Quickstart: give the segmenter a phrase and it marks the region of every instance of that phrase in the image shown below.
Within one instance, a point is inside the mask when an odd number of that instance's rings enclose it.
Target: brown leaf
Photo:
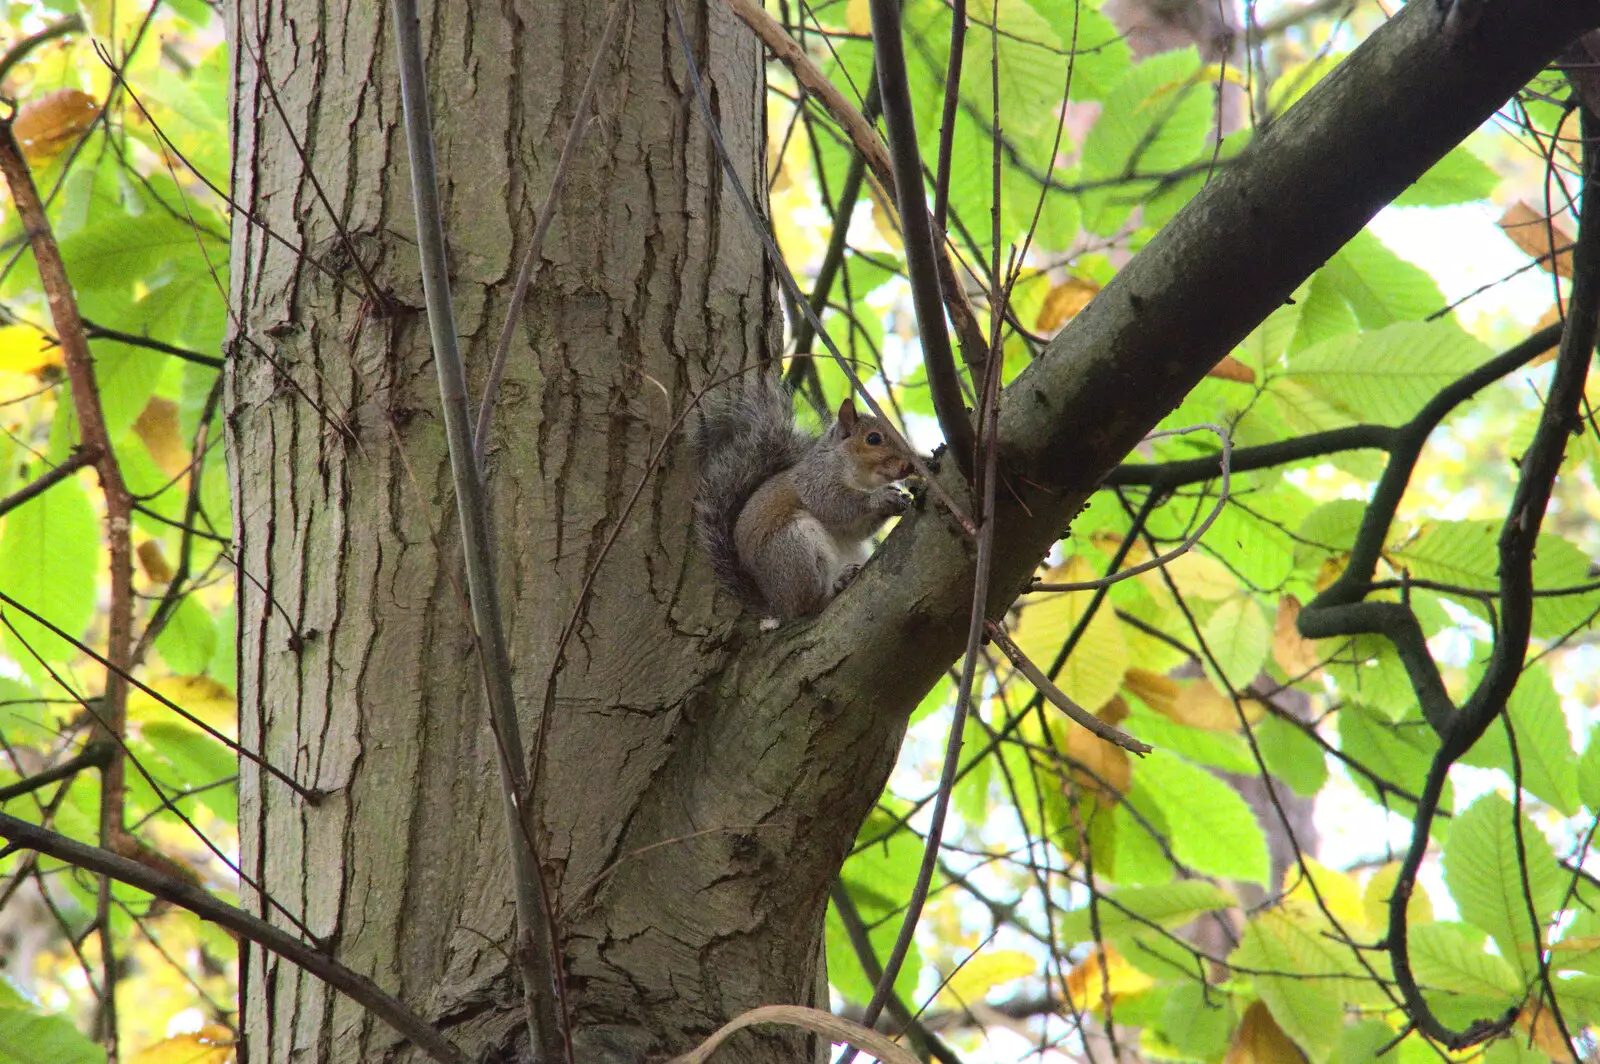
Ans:
[[[172,568],[165,558],[159,542],[154,540],[146,540],[138,545],[136,551],[141,568],[151,583],[158,584],[170,583],[174,575]]]
[[[1516,1020],[1516,1027],[1522,1031],[1531,1034],[1533,1043],[1537,1048],[1557,1064],[1577,1064],[1577,1060],[1554,1018],[1548,1005],[1535,998],[1524,1005]]]
[[[1124,687],[1155,711],[1170,717],[1174,715],[1181,686],[1178,682],[1166,676],[1138,668],[1130,668],[1124,673],[1123,683]]]
[[[1307,1064],[1307,1059],[1301,1050],[1282,1030],[1266,1005],[1259,999],[1249,1005],[1228,1049],[1223,1064]]]
[[[1233,732],[1240,728],[1240,715],[1231,698],[1225,695],[1207,679],[1202,678],[1193,681],[1182,688],[1173,712],[1167,715],[1179,723],[1205,730]],[[1245,718],[1253,723],[1261,718],[1264,710],[1260,702],[1252,699],[1243,699],[1242,706]]]
[[[1321,659],[1314,642],[1300,636],[1297,626],[1297,619],[1301,610],[1301,605],[1297,598],[1291,595],[1281,597],[1276,618],[1272,653],[1274,659],[1290,678],[1307,676],[1320,667]]]
[[[1066,755],[1082,768],[1073,767],[1071,774],[1072,779],[1082,791],[1093,796],[1097,804],[1103,808],[1110,808],[1126,794],[1131,784],[1131,764],[1126,751],[1096,736],[1080,725],[1069,722],[1066,737]],[[1130,712],[1121,696],[1116,696],[1095,713],[1096,717],[1113,726],[1120,724]]]
[[[1076,315],[1090,302],[1100,289],[1100,285],[1090,280],[1072,277],[1061,284],[1053,287],[1044,300],[1035,323],[1036,329],[1041,332],[1049,332],[1059,328]]]
[[[1225,357],[1207,373],[1207,377],[1229,380],[1249,384],[1255,383],[1257,374],[1248,366],[1229,355]]]
[[[1542,268],[1564,278],[1571,278],[1571,254],[1570,249],[1573,239],[1561,226],[1523,201],[1519,201],[1506,210],[1498,224],[1510,239],[1524,252],[1539,261]],[[1556,253],[1557,248],[1568,249]]]
[[[28,159],[32,162],[51,157],[67,147],[94,122],[100,109],[93,97],[76,89],[61,89],[28,101],[19,108],[12,125],[13,132]]]
[[[190,459],[188,448],[180,436],[178,405],[170,399],[152,396],[133,425],[134,432],[144,444],[160,470],[169,477],[177,477],[188,467]]]

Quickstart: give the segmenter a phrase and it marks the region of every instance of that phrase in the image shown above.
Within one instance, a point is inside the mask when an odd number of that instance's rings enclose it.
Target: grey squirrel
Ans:
[[[910,457],[878,417],[857,414],[851,398],[841,402],[835,424],[817,439],[796,427],[789,390],[763,376],[739,386],[724,387],[709,396],[694,437],[700,476],[695,508],[696,527],[718,579],[750,610],[785,621],[819,612],[854,576],[868,556],[870,537],[888,518],[906,511],[910,497],[893,483],[912,474]]]

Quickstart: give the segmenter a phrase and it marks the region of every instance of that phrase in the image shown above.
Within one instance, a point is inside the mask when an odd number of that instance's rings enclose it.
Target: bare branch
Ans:
[[[527,770],[511,679],[510,664],[498,596],[481,481],[473,453],[463,368],[449,288],[447,252],[438,192],[430,114],[416,0],[392,0],[424,288],[462,536],[473,629],[498,752],[518,919],[517,957],[531,1042],[544,1061],[572,1060],[570,1017],[563,994],[559,1009],[549,988],[561,985],[550,894],[520,802],[527,783]]]
[[[63,835],[0,812],[0,835],[16,844],[142,890],[181,907],[244,938],[296,964],[360,1004],[442,1064],[465,1064],[467,1056],[397,999],[388,994],[369,979],[336,962],[325,953],[242,910],[222,902],[200,888],[160,874],[135,861],[75,841]]]

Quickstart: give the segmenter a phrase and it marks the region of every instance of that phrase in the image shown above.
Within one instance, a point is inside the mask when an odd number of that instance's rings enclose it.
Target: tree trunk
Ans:
[[[494,747],[469,633],[457,522],[422,302],[389,6],[289,2],[234,14],[236,169],[230,423],[240,562],[240,703],[244,744],[327,796],[313,807],[246,762],[241,769],[241,829],[247,905],[282,926],[292,926],[272,898],[355,967],[440,1024],[469,1054],[523,1040],[520,992],[509,960],[514,911]],[[683,734],[717,707],[708,683],[728,657],[733,604],[715,594],[690,532],[692,471],[676,441],[630,508],[651,456],[696,386],[770,354],[776,308],[758,237],[738,210],[697,114],[666,6],[630,2],[533,287],[499,400],[488,475],[522,725],[531,749],[560,632],[577,618],[557,682],[539,774],[536,831],[556,897],[580,1060],[620,1059],[683,1049],[743,1007],[814,1000],[826,880],[774,891],[768,845],[779,834],[789,852],[824,849],[834,868],[854,826],[795,844],[800,827],[769,822],[784,792],[746,774],[744,793],[702,789],[697,757],[754,760],[763,737],[743,734],[710,751]],[[423,26],[459,330],[476,398],[606,10],[590,0],[443,3],[424,11]],[[390,1060],[397,1037],[358,1008],[287,964],[253,952],[242,1005],[253,1061]],[[682,0],[702,71],[746,187],[764,188],[764,83],[760,48],[719,2]],[[741,1035],[747,1056],[794,1059],[796,1038]],[[357,256],[394,303],[393,314],[366,298]],[[304,250],[304,260],[245,220],[245,212]],[[793,782],[795,764],[761,772]]]
[[[652,473],[647,459],[699,385],[772,353],[773,294],[753,230],[739,213],[693,109],[663,0],[631,2],[588,141],[567,188],[501,396],[489,477],[523,727],[531,738],[550,705],[532,821],[553,889],[579,1061],[627,1060],[680,1050],[746,1006],[815,999],[820,925],[828,886],[888,771],[910,710],[960,649],[972,593],[972,549],[935,508],[921,503],[824,618],[751,641],[690,544],[688,462],[675,443]],[[381,5],[288,3],[236,16],[235,295],[228,417],[239,542],[242,740],[325,797],[312,806],[248,763],[241,767],[241,833],[247,904],[282,925],[301,918],[338,956],[440,1023],[471,1054],[521,1040],[519,992],[508,960],[513,908],[493,746],[467,631],[458,536],[424,324],[388,15]],[[1006,488],[998,500],[990,613],[998,617],[1096,484],[1217,360],[1386,203],[1600,16],[1600,0],[1483,0],[1406,6],[1201,193],[1009,387],[998,422]],[[605,10],[592,0],[457,1],[429,12],[425,28],[460,331],[475,384],[481,377]],[[258,1062],[406,1059],[388,1030],[288,965],[252,956],[242,997],[250,1051]],[[750,187],[764,188],[761,52],[718,0],[680,0],[734,161]],[[804,1051],[799,1037],[742,1032],[726,1052],[750,1060],[792,1060]],[[363,300],[357,258],[399,306]],[[333,276],[267,238],[245,218],[263,221]],[[545,684],[569,621],[573,630],[550,700]],[[346,244],[310,180],[314,172],[350,238]],[[307,155],[302,158],[276,111],[273,89]]]

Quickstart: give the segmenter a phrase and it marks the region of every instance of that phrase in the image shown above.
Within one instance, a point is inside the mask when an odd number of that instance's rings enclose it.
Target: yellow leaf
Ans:
[[[1498,223],[1500,227],[1518,248],[1539,261],[1541,268],[1564,278],[1571,278],[1571,257],[1570,246],[1574,239],[1558,224],[1525,202],[1519,201],[1507,209]],[[1561,248],[1569,249],[1556,253]]]
[[[1247,384],[1256,382],[1256,373],[1249,367],[1230,355],[1225,357],[1207,372],[1207,377],[1229,380]]]
[[[129,1064],[228,1064],[235,1059],[235,1045],[232,1032],[220,1025],[208,1024],[197,1032],[163,1040],[148,1047],[132,1057]]]
[[[1117,694],[1129,659],[1120,624],[1111,611],[1102,608],[1095,613],[1056,681],[1067,695],[1091,712],[1101,707]],[[1028,596],[1015,631],[1015,641],[1041,669],[1047,670],[1093,597],[1091,592],[1044,593]],[[1087,560],[1077,555],[1064,566],[1048,575],[1049,580],[1061,582],[1089,581],[1096,577]]]
[[[1172,718],[1176,713],[1177,702],[1183,688],[1177,681],[1163,675],[1138,668],[1129,668],[1124,676],[1123,682],[1126,689],[1155,711]]]
[[[30,162],[53,156],[72,144],[76,139],[97,118],[99,107],[93,97],[76,89],[61,89],[25,102],[18,110],[13,123],[13,132]]]
[[[1126,751],[1102,739],[1074,721],[1066,724],[1066,754],[1076,765],[1071,772],[1071,778],[1103,808],[1110,808],[1127,793],[1131,784],[1131,764]],[[1128,716],[1128,708],[1120,696],[1115,696],[1094,715],[1114,727]]]
[[[1066,990],[1070,1007],[1075,1011],[1086,1009],[1097,1011],[1103,1008],[1108,991],[1112,1000],[1140,992],[1154,985],[1154,980],[1127,962],[1113,946],[1107,944],[1102,951],[1097,951],[1072,969],[1066,980]],[[1102,955],[1106,961],[1102,968]]]
[[[1297,626],[1297,619],[1301,610],[1301,605],[1297,598],[1291,595],[1280,597],[1276,618],[1272,653],[1275,661],[1291,679],[1309,676],[1319,668],[1322,660],[1315,643],[1300,636]]]
[[[169,477],[176,477],[186,469],[190,461],[189,450],[180,436],[178,405],[171,400],[160,397],[152,397],[141,412],[133,427],[135,433],[145,445],[159,469]]]
[[[22,374],[36,374],[45,369],[62,365],[62,359],[59,346],[49,342],[43,333],[31,327],[19,325],[0,327],[0,371]]]
[[[1034,974],[1038,968],[1037,962],[1027,954],[1017,950],[986,950],[969,959],[951,978],[939,994],[939,999],[946,1007],[957,1008],[963,1005],[983,1000],[990,990],[1002,984]]]
[[[1325,590],[1330,586],[1341,576],[1348,564],[1349,557],[1346,553],[1324,559],[1319,568],[1314,585],[1319,592]]]
[[[870,35],[872,31],[870,12],[870,0],[849,0],[846,10],[846,27],[851,34]]]
[[[1306,1056],[1282,1030],[1263,1001],[1257,1000],[1249,1005],[1228,1049],[1223,1064],[1306,1064]]]
[[[1516,1027],[1526,1034],[1531,1034],[1533,1044],[1556,1064],[1576,1064],[1571,1048],[1547,1005],[1536,999],[1524,1005],[1516,1019]]]
[[[1400,866],[1398,862],[1391,862],[1377,869],[1369,878],[1363,893],[1363,904],[1367,913],[1368,926],[1375,930],[1382,930],[1388,926],[1388,915],[1390,900],[1398,875]],[[1419,884],[1414,889],[1407,905],[1408,924],[1412,926],[1433,922],[1434,916],[1431,901],[1425,889]]]
[[[236,708],[234,692],[207,676],[168,676],[148,682],[149,687],[196,718],[226,734],[233,734],[236,726]],[[129,694],[127,710],[129,719],[135,721],[169,721],[175,718],[173,711],[144,690],[135,687]]]
[[[1264,707],[1256,699],[1242,699],[1240,706],[1236,708],[1234,702],[1207,679],[1201,678],[1191,682],[1181,689],[1172,711],[1165,714],[1175,721],[1190,727],[1221,732],[1236,732],[1241,727],[1240,712],[1242,708],[1246,720],[1255,723],[1263,717]]]
[[[1217,560],[1197,550],[1190,550],[1167,565],[1166,569],[1183,594],[1213,601],[1220,601],[1231,597],[1238,593],[1239,587],[1237,580],[1229,570]]]
[[[1040,332],[1047,332],[1057,329],[1079,313],[1099,291],[1101,286],[1092,280],[1071,277],[1061,284],[1053,286],[1045,298],[1036,320],[1036,329]]]
[[[1297,864],[1291,864],[1284,875],[1284,903],[1295,906],[1312,922],[1330,925],[1336,923],[1348,933],[1360,929],[1375,930],[1370,924],[1362,892],[1351,875],[1328,868],[1309,856],[1302,856],[1303,869]]]

